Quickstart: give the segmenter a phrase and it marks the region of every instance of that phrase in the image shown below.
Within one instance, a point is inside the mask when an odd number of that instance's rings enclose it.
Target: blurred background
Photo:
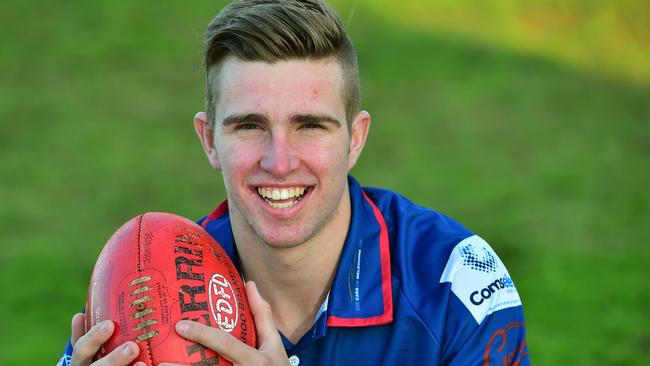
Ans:
[[[360,57],[364,107],[372,113],[373,124],[366,150],[353,173],[363,184],[394,189],[414,200],[455,218],[490,242],[508,266],[522,298],[528,323],[528,340],[534,365],[650,365],[650,288],[648,284],[650,260],[650,5],[646,0],[540,0],[528,2],[509,0],[411,0],[404,2],[382,0],[338,1],[334,2],[351,33]],[[211,170],[193,133],[192,116],[202,108],[201,36],[206,23],[224,4],[218,1],[57,2],[59,1],[5,1],[0,8],[0,314],[0,365],[56,364],[69,334],[70,317],[84,306],[89,277],[99,251],[110,234],[125,221],[143,211],[168,211],[195,219],[207,214],[224,198],[221,177]]]

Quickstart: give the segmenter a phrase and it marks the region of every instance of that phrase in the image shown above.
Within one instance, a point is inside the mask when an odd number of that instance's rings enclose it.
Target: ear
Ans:
[[[348,170],[352,169],[356,163],[362,151],[366,141],[371,122],[371,117],[367,111],[360,111],[352,122],[350,141],[350,146],[348,160]]]
[[[194,127],[198,137],[203,147],[205,153],[212,167],[217,170],[221,170],[221,165],[217,150],[214,144],[214,128],[210,124],[208,120],[206,112],[198,112],[194,117]]]

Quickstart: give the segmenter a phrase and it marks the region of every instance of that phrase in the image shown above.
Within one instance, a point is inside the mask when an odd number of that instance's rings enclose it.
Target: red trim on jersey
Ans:
[[[224,200],[218,207],[205,218],[201,224],[201,228],[202,226],[205,230],[207,226],[207,225],[210,221],[214,220],[228,212],[228,204],[227,200]]]
[[[371,199],[362,191],[364,197],[372,208],[376,219],[380,227],[380,233],[379,237],[382,284],[382,293],[384,309],[382,314],[373,317],[357,318],[342,318],[334,316],[328,316],[327,322],[327,326],[349,327],[370,326],[386,324],[392,322],[393,318],[392,290],[391,277],[390,252],[387,227],[383,215]]]

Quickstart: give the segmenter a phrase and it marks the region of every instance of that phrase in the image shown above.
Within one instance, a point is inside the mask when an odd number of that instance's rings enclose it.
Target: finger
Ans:
[[[240,364],[258,364],[252,361],[257,359],[257,351],[225,331],[196,322],[183,320],[176,323],[176,329],[178,334],[185,338],[201,344],[213,350],[230,361],[235,361]]]
[[[248,281],[245,285],[245,287],[252,313],[253,313],[260,351],[269,348],[277,348],[284,349],[276,326],[273,317],[272,311],[269,303],[264,300],[257,289],[256,284],[252,281]]]
[[[138,346],[134,341],[129,341],[118,347],[104,357],[100,359],[96,362],[91,365],[93,366],[124,366],[128,365],[139,355],[140,351]]]
[[[113,322],[109,320],[105,320],[94,326],[85,334],[78,339],[74,346],[71,362],[72,365],[89,365],[102,344],[108,340],[114,331],[114,326]]]
[[[77,342],[85,333],[85,315],[81,313],[78,313],[73,316],[71,324],[71,344],[74,346]]]

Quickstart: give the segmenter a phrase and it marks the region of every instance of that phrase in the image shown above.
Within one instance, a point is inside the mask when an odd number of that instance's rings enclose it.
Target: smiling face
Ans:
[[[289,247],[298,245],[316,237],[327,238],[329,234],[348,230],[350,212],[347,173],[355,163],[363,147],[370,122],[368,112],[360,112],[353,121],[346,121],[346,112],[342,98],[343,82],[341,68],[334,58],[315,60],[298,59],[272,63],[244,61],[231,57],[223,61],[219,77],[219,98],[215,109],[214,128],[210,128],[204,113],[195,116],[195,126],[213,168],[222,171],[228,197],[233,230],[236,238],[256,238],[273,247]],[[347,123],[352,123],[350,130]]]

